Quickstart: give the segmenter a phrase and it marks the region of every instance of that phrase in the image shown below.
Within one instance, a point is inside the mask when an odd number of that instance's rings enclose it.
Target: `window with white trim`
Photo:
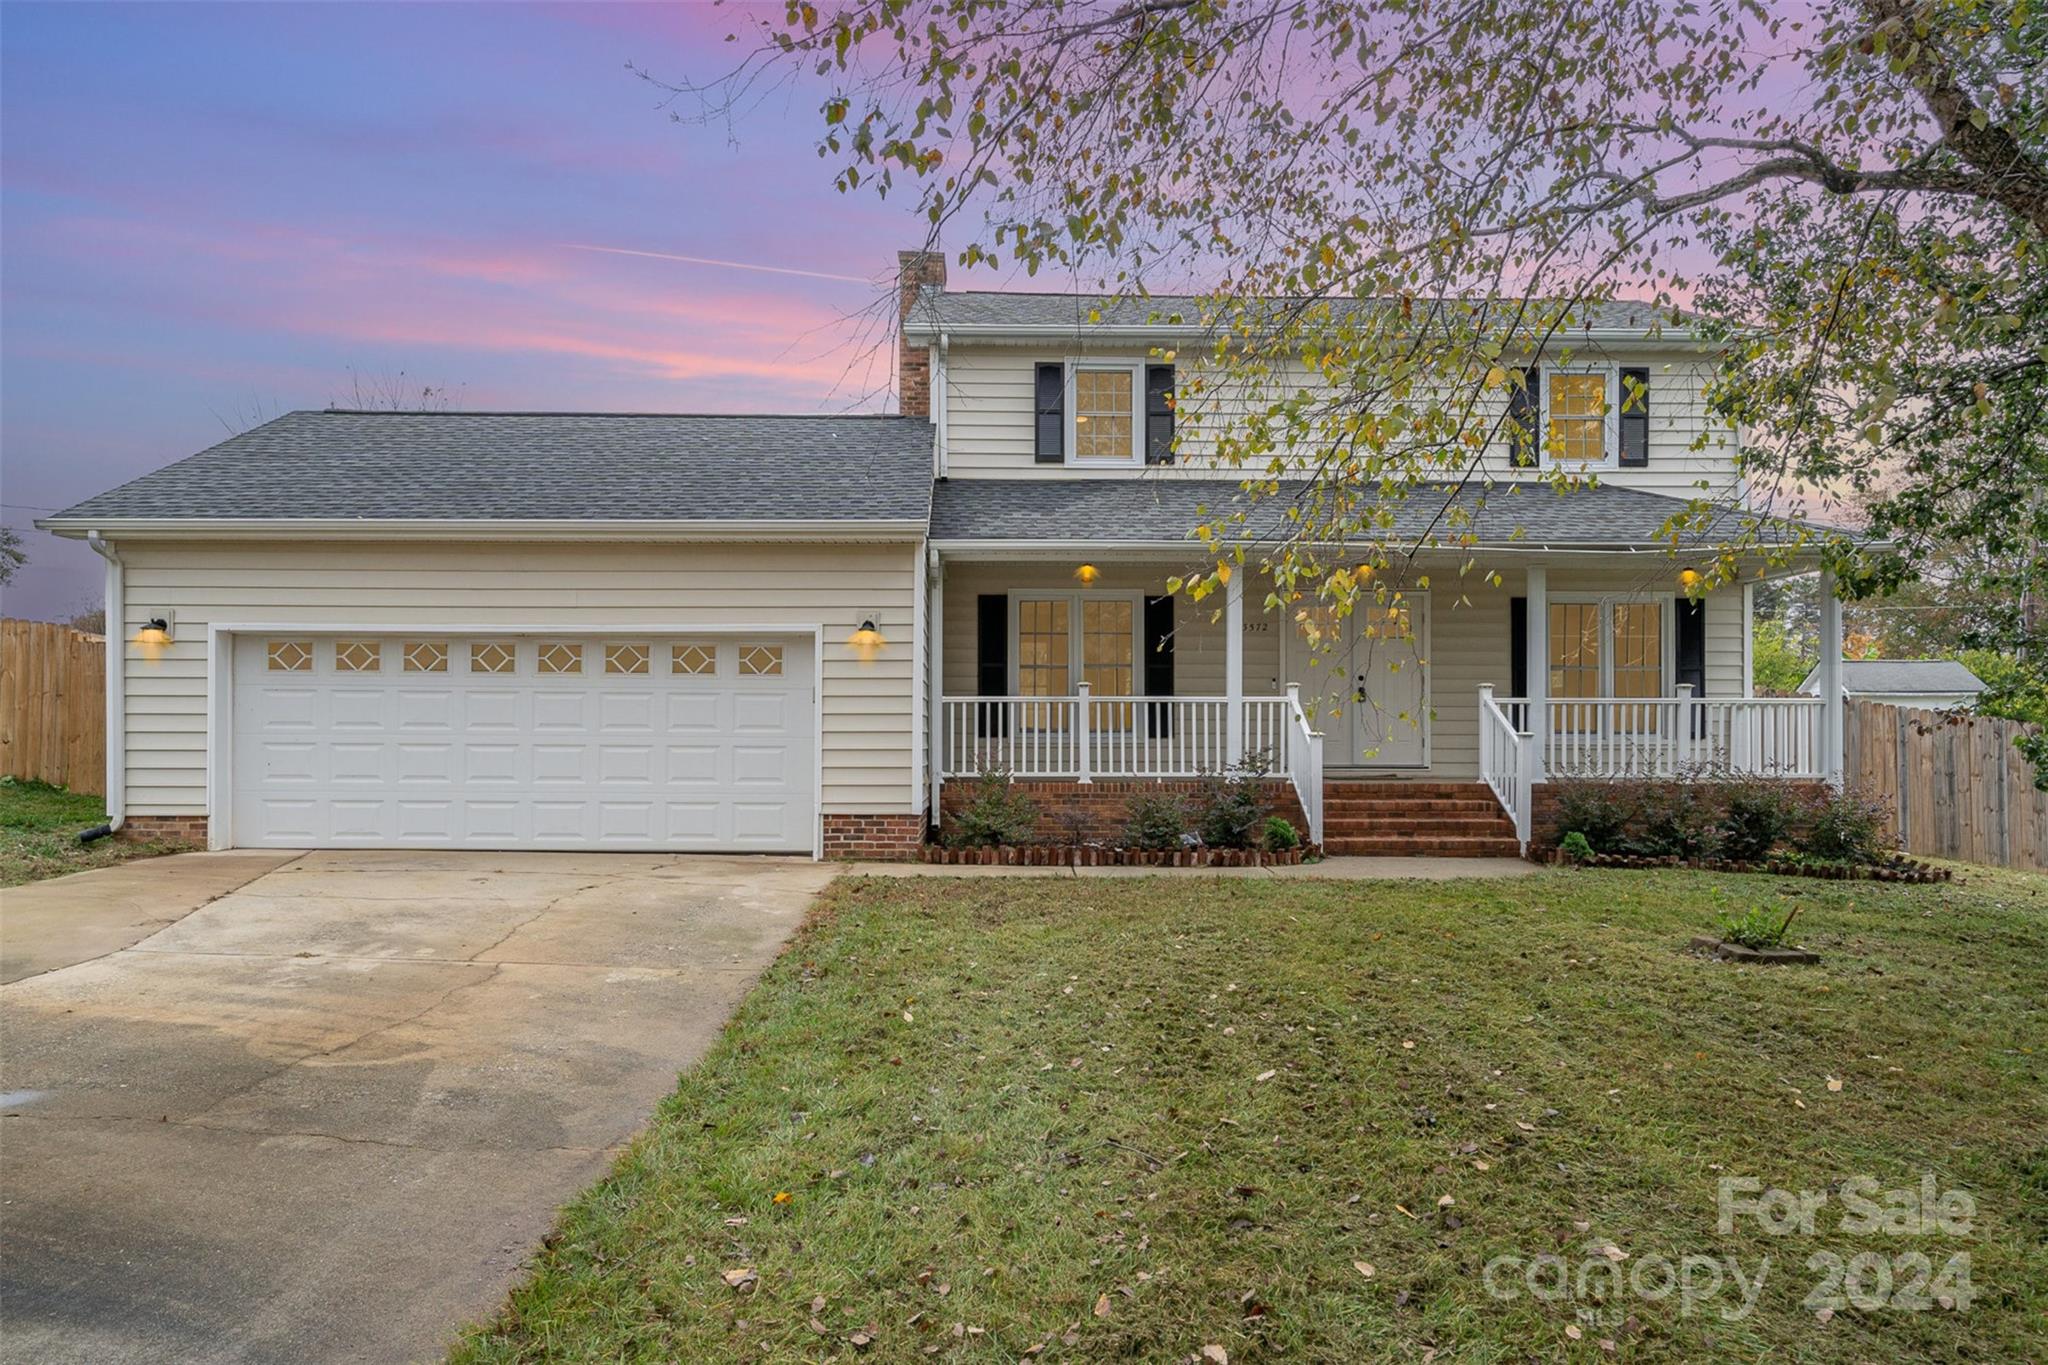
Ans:
[[[1612,366],[1545,367],[1542,372],[1544,413],[1543,465],[1563,469],[1602,469],[1616,466],[1619,445],[1616,389],[1618,369]]]
[[[1082,465],[1127,465],[1143,463],[1143,414],[1144,368],[1141,363],[1125,362],[1102,363],[1076,361],[1070,366],[1067,443],[1068,463]]]
[[[1549,649],[1548,696],[1567,705],[1553,707],[1553,727],[1560,732],[1587,732],[1601,728],[1599,708],[1570,706],[1570,701],[1601,698],[1646,699],[1667,697],[1675,663],[1671,598],[1654,596],[1625,599],[1563,597],[1553,596],[1549,599],[1548,643]],[[1638,708],[1617,708],[1612,722],[1623,731],[1655,733],[1662,708],[1645,706]]]

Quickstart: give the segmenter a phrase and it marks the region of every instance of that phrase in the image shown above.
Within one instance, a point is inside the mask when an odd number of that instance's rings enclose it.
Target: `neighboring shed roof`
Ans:
[[[1845,691],[1850,694],[1896,694],[1975,695],[1987,685],[1965,665],[1957,661],[1944,659],[1913,659],[1909,660],[1845,660],[1842,666]],[[1818,666],[1800,685],[1801,692],[1818,691]]]
[[[923,522],[931,495],[931,427],[924,420],[893,417],[301,411],[291,413],[50,517],[47,524],[89,525],[130,519],[487,521]]]
[[[1205,301],[1196,295],[1170,295],[1106,299],[1091,295],[997,291],[951,291],[925,284],[906,317],[906,331],[932,335],[940,331],[1067,328],[1075,329],[1155,327],[1163,331],[1201,330]],[[1587,330],[1605,333],[1626,332],[1647,336],[1657,333],[1677,339],[1687,336],[1691,314],[1638,301],[1619,300],[1582,305],[1565,335]],[[1381,300],[1330,299],[1338,313],[1388,306]],[[1276,312],[1290,305],[1287,299],[1256,300],[1271,305]]]
[[[1283,535],[1291,528],[1286,511],[1311,488],[1306,482],[1282,483],[1279,495],[1248,501],[1237,480],[1180,476],[1154,478],[1025,480],[953,479],[940,483],[934,495],[931,536],[937,542],[1016,541],[1183,544],[1197,525],[1245,511],[1244,539]],[[1454,543],[1469,526],[1482,544],[1546,546],[1667,546],[1670,542],[1660,529],[1688,505],[1681,499],[1610,485],[1559,491],[1546,483],[1497,483],[1491,486],[1423,485],[1395,502],[1389,537],[1413,541],[1432,529],[1442,544]],[[1718,538],[1712,531],[1689,536],[1683,543],[1704,543],[1727,538],[1736,530],[1730,523]],[[1792,523],[1771,522],[1770,532],[1790,531]],[[1471,518],[1462,523],[1447,507]]]

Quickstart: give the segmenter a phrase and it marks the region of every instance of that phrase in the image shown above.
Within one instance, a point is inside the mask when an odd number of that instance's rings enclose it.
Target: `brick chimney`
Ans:
[[[928,285],[942,289],[946,281],[946,264],[943,252],[914,250],[898,252],[899,280],[899,343],[897,384],[899,411],[902,415],[930,418],[931,414],[931,347],[911,345],[903,336],[902,323],[908,319],[917,301],[921,286]]]

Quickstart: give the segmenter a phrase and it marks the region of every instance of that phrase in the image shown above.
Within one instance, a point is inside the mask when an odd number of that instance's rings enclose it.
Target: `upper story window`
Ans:
[[[1616,370],[1612,368],[1547,368],[1544,372],[1545,432],[1544,465],[1576,469],[1615,467],[1616,460],[1618,403],[1615,398]]]
[[[1072,370],[1070,424],[1068,446],[1071,464],[1138,464],[1143,462],[1142,424],[1138,419],[1138,396],[1141,391],[1142,366],[1127,363],[1109,364],[1076,363]]]

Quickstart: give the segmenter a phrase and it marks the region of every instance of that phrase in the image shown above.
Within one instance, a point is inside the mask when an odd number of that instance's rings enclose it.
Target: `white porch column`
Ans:
[[[943,641],[944,561],[933,549],[926,590],[929,596],[926,645],[927,695],[929,730],[926,755],[929,772],[929,822],[936,827],[940,822],[945,754],[943,663]]]
[[[1534,740],[1529,750],[1528,772],[1532,781],[1545,780],[1544,763],[1549,725],[1546,703],[1548,683],[1548,629],[1547,570],[1539,565],[1525,569],[1526,654],[1525,665],[1529,708],[1524,724]]]
[[[1244,669],[1243,588],[1244,566],[1234,567],[1226,587],[1225,629],[1226,635],[1226,751],[1228,762],[1234,765],[1242,762],[1244,755],[1243,675]]]
[[[1819,578],[1819,604],[1820,632],[1818,668],[1818,684],[1823,702],[1821,769],[1828,783],[1838,789],[1843,781],[1844,747],[1842,654],[1843,650],[1843,621],[1840,601],[1836,594],[1835,578],[1831,570],[1822,568]]]

